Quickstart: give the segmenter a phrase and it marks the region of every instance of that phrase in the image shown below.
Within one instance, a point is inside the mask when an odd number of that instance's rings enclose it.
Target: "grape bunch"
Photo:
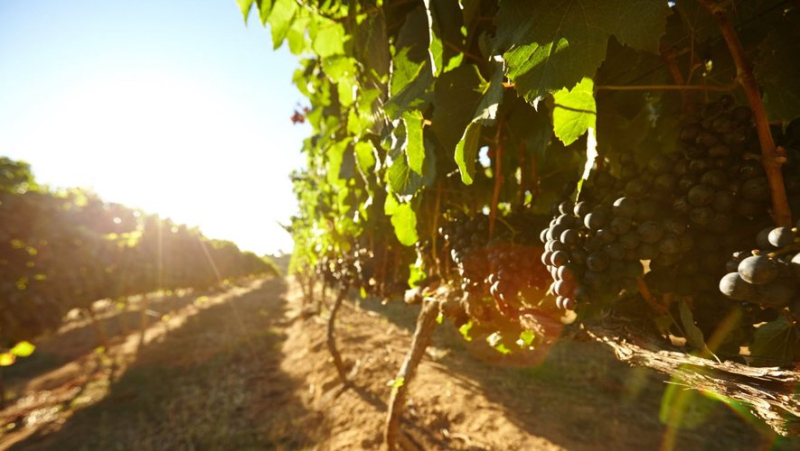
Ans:
[[[800,298],[798,288],[800,288],[800,240],[800,220],[795,228],[781,227],[764,229],[758,234],[756,241],[759,248],[751,253],[739,252],[735,253],[727,265],[728,273],[719,280],[719,289],[724,295],[733,300],[757,304],[765,308],[781,308],[789,305],[794,313],[800,313]]]
[[[522,300],[537,301],[541,296],[536,295],[548,285],[548,273],[537,257],[541,250],[541,246],[537,242],[538,219],[532,216],[516,215],[507,218],[498,234],[487,245],[487,255],[490,267],[490,272],[487,278],[487,282],[490,287],[490,293],[501,310],[508,316],[514,316],[512,308],[522,307]]]
[[[770,189],[765,173],[759,161],[759,144],[748,107],[734,106],[732,97],[725,96],[699,109],[699,113],[685,121],[679,136],[679,151],[671,154],[657,154],[651,156],[624,154],[619,157],[618,165],[602,162],[584,183],[576,204],[566,201],[560,203],[548,228],[543,230],[540,238],[545,245],[542,261],[548,267],[553,279],[552,290],[559,308],[574,309],[581,303],[604,299],[615,300],[621,294],[635,294],[643,283],[655,295],[675,294],[691,300],[701,329],[712,330],[730,305],[719,292],[716,282],[724,275],[726,261],[733,251],[749,245],[757,231],[766,225],[771,204]],[[800,178],[800,163],[783,167],[787,180]],[[788,184],[787,189],[791,197],[798,187]],[[790,127],[784,136],[793,136],[797,133]]]
[[[489,232],[489,217],[481,214],[470,217],[462,213],[455,216],[439,230],[461,282],[461,289],[470,294],[467,309],[474,320],[487,323],[499,319],[494,313],[513,320],[521,309],[533,305],[541,300],[549,275],[539,261],[541,246],[537,241],[536,231],[541,227],[542,218],[526,213],[517,213],[498,218],[495,223],[495,228],[492,238]]]
[[[485,250],[489,237],[489,218],[485,215],[478,215],[471,217],[460,213],[439,229],[439,233],[447,244],[452,260],[455,264],[461,280],[461,287],[464,292],[479,293],[486,290],[485,280],[489,272],[489,262]]]
[[[553,277],[552,291],[557,295],[556,306],[573,311],[578,303],[610,294],[617,294],[624,289],[635,290],[637,277],[642,273],[641,252],[647,252],[648,246],[658,241],[664,233],[659,225],[637,214],[636,201],[624,196],[614,199],[619,181],[604,171],[595,171],[587,182],[593,188],[584,192],[581,201],[574,205],[567,200],[558,205],[558,214],[540,236],[546,247],[541,259]]]

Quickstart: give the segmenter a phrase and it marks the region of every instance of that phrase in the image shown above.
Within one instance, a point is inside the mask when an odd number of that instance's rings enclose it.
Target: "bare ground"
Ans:
[[[349,370],[352,387],[346,388],[339,382],[325,345],[325,317],[302,315],[300,290],[288,279],[257,281],[219,293],[187,293],[154,305],[153,309],[170,317],[150,327],[146,345],[136,353],[137,334],[120,326],[118,316],[103,319],[112,339],[104,353],[96,352],[90,325],[79,323],[42,343],[33,357],[16,365],[5,377],[14,399],[0,414],[0,449],[160,450],[165,449],[380,449],[390,384],[407,350],[417,309],[397,303],[382,305],[375,301],[347,301],[337,323],[338,344]],[[693,392],[674,391],[685,397],[671,409],[661,409],[667,382],[654,371],[624,367],[603,348],[593,344],[564,342],[554,346],[540,365],[525,369],[493,366],[476,359],[453,327],[443,324],[439,329],[411,389],[403,426],[407,445],[423,449],[578,450],[676,449],[800,449],[800,441],[778,439],[747,417]],[[667,426],[658,418],[675,414]]]

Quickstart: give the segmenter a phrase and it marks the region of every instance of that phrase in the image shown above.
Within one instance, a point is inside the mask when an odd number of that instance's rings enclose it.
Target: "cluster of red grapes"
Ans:
[[[626,294],[636,294],[643,285],[656,295],[671,294],[691,300],[696,321],[704,332],[714,330],[726,311],[734,306],[720,293],[716,282],[725,274],[725,262],[734,251],[751,246],[754,235],[769,223],[770,186],[759,160],[760,150],[749,107],[734,107],[732,98],[725,96],[700,108],[698,114],[684,122],[679,140],[679,152],[647,158],[623,154],[612,174],[607,161],[604,167],[595,169],[585,182],[576,203],[565,201],[560,203],[548,227],[539,236],[546,247],[541,259],[553,277],[551,288],[559,308],[574,309],[584,302],[613,301]],[[796,158],[790,154],[789,164],[784,166],[785,179],[794,181],[785,185],[790,198],[798,199],[800,174]],[[775,130],[777,143],[791,147],[798,128],[796,120],[785,132]]]
[[[481,214],[472,217],[462,214],[457,214],[446,224],[439,229],[461,283],[462,290],[475,295],[472,299],[478,299],[487,294],[494,299],[497,310],[505,317],[515,317],[520,308],[524,308],[526,299],[538,302],[542,290],[546,287],[548,275],[537,257],[541,252],[541,246],[537,243],[534,231],[538,229],[541,219],[527,214],[513,214],[496,220],[494,234],[490,239],[489,226],[489,217]],[[540,295],[533,295],[532,291],[538,291]]]
[[[767,308],[780,308],[788,306],[794,315],[800,315],[800,297],[797,290],[800,285],[800,233],[798,229],[800,222],[799,220],[796,228],[784,227],[768,228],[759,233],[756,240],[759,249],[753,251],[749,254],[738,251],[728,263],[727,268],[730,272],[720,279],[719,285],[720,291],[731,299],[760,305]]]

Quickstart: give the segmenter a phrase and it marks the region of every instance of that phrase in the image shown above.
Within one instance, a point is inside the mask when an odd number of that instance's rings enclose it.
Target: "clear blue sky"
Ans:
[[[246,28],[235,0],[104,1],[0,0],[0,155],[29,161],[39,182],[56,187],[90,187],[108,201],[119,202],[199,227],[210,237],[234,240],[243,248],[258,252],[291,251],[291,238],[275,222],[286,222],[296,208],[287,174],[304,163],[299,147],[310,129],[292,124],[289,119],[302,97],[290,82],[298,60],[284,48],[273,52],[269,33],[255,17]]]

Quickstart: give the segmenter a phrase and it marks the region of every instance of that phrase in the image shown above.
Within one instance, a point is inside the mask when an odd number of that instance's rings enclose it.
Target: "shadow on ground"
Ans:
[[[299,382],[292,379],[280,370],[285,323],[284,315],[286,283],[283,279],[271,279],[253,291],[202,310],[188,318],[182,326],[144,348],[132,366],[110,385],[107,396],[76,412],[62,425],[50,425],[10,449],[90,449],[105,450],[128,449],[297,449],[311,446],[316,442],[319,423],[316,414],[308,412],[294,394]]]
[[[528,368],[504,368],[487,364],[470,355],[459,333],[448,321],[437,328],[432,345],[448,354],[432,363],[430,358],[422,363],[441,366],[451,375],[455,383],[467,386],[478,384],[487,398],[503,405],[502,415],[527,432],[569,449],[702,449],[707,450],[800,449],[800,440],[777,437],[762,424],[747,415],[740,415],[723,403],[711,400],[695,391],[685,391],[676,386],[675,393],[684,393],[683,404],[670,411],[664,403],[665,394],[671,386],[665,376],[646,368],[632,368],[618,361],[608,348],[597,343],[564,340],[554,345],[542,364]],[[360,300],[359,308],[380,314],[390,322],[413,333],[419,306],[407,306],[401,300],[384,304],[374,300]],[[661,418],[677,411],[678,415],[662,422]],[[436,405],[436,399],[420,401]]]
[[[19,361],[14,365],[5,369],[4,375],[10,386],[17,386],[70,362],[78,361],[91,354],[100,344],[96,330],[89,320],[81,320],[56,334],[38,342],[36,352],[29,357]],[[112,306],[112,311],[98,318],[99,327],[104,331],[110,343],[114,344],[130,333],[138,330],[140,326],[140,312],[136,310],[117,311]],[[148,324],[152,325],[163,315],[172,313],[194,303],[197,299],[219,293],[219,288],[201,291],[190,291],[164,297],[155,297],[148,306]]]

